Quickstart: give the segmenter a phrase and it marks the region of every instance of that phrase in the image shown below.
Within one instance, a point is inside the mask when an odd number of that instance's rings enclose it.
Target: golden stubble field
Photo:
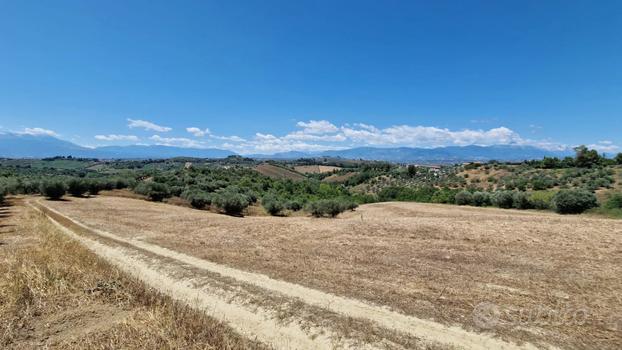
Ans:
[[[132,199],[101,196],[94,198],[50,202],[44,204],[91,227],[130,238],[139,239],[204,259],[340,295],[386,306],[403,313],[479,332],[488,332],[508,340],[551,343],[566,348],[617,348],[622,339],[622,221],[581,216],[562,216],[550,213],[409,203],[383,203],[366,205],[335,219],[255,217],[238,218],[163,204]]]

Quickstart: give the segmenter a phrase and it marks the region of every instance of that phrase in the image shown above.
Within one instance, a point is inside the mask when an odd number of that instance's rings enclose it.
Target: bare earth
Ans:
[[[297,172],[305,174],[314,174],[327,173],[342,169],[342,168],[334,166],[314,165],[305,165],[303,166],[297,166],[294,168]]]
[[[292,283],[347,298],[348,303],[355,299],[390,308],[399,316],[452,327],[456,331],[447,336],[459,334],[469,339],[500,340],[517,343],[527,342],[543,348],[549,343],[563,348],[616,348],[622,341],[622,279],[622,221],[531,212],[406,203],[384,203],[363,206],[336,219],[252,217],[236,218],[168,205],[123,198],[99,197],[55,202],[42,201],[48,206],[90,227],[110,233],[133,242],[140,242],[245,271],[265,274],[273,279]],[[410,332],[396,328],[403,336],[376,331],[376,336],[408,348],[417,343],[408,337]],[[354,331],[342,344],[360,340]]]

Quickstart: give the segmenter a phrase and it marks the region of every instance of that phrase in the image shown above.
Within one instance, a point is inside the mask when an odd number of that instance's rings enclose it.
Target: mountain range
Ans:
[[[362,147],[339,150],[333,150],[321,152],[285,152],[268,155],[262,154],[249,155],[248,157],[259,159],[289,159],[325,157],[352,159],[375,160],[408,163],[454,163],[458,162],[495,160],[506,161],[518,161],[532,159],[540,159],[546,156],[564,157],[572,155],[572,151],[552,151],[530,146],[508,145],[482,146],[455,146],[432,148],[413,148],[409,147],[387,148]],[[73,143],[50,136],[5,133],[0,135],[0,157],[9,158],[41,158],[59,156],[69,156],[87,158],[110,159],[151,159],[181,157],[208,158],[223,158],[236,154],[230,151],[219,149],[205,149],[187,148],[159,145],[110,146],[91,148],[80,146]]]

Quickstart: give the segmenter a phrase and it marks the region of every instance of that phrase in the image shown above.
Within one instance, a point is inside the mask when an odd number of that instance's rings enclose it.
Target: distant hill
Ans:
[[[411,148],[407,147],[393,148],[382,148],[364,147],[338,151],[328,151],[321,154],[323,156],[339,157],[351,159],[376,160],[381,160],[395,162],[440,163],[449,163],[473,161],[487,161],[491,160],[510,161],[518,161],[534,159],[541,159],[546,156],[564,157],[574,154],[569,151],[551,151],[530,146],[499,145],[493,146],[472,146],[456,146],[433,148],[429,149],[425,148]]]
[[[277,153],[273,155],[254,155],[253,157],[260,159],[290,159],[324,157],[370,160],[410,163],[451,163],[473,161],[487,161],[491,160],[510,161],[518,161],[534,159],[541,159],[546,156],[564,157],[573,155],[572,151],[552,151],[530,146],[499,145],[495,146],[456,146],[433,148],[412,148],[408,147],[388,148],[363,147],[314,153],[294,152]]]
[[[46,136],[38,136],[7,133],[0,133],[0,156],[7,158],[38,158],[51,157],[63,155],[71,155],[77,157],[89,157],[92,150],[54,137]]]
[[[185,157],[202,158],[223,158],[236,154],[230,151],[217,149],[204,149],[186,148],[156,145],[111,146],[107,147],[90,148],[79,146],[73,143],[49,136],[39,136],[5,133],[0,135],[0,157],[11,158],[41,158],[59,156],[69,156],[89,158],[112,159],[132,159]]]
[[[454,163],[458,162],[495,160],[506,161],[518,161],[532,159],[540,159],[546,156],[552,156],[561,157],[573,155],[571,151],[552,151],[530,146],[499,145],[495,146],[477,146],[426,148],[411,148],[407,147],[389,148],[362,147],[349,149],[310,153],[293,151],[268,155],[252,155],[248,157],[259,159],[292,159],[322,157],[386,161],[408,163]],[[187,157],[200,158],[224,158],[235,154],[234,152],[218,149],[201,149],[154,145],[111,146],[93,148],[84,147],[50,136],[38,136],[8,133],[0,133],[0,157],[11,158],[41,158],[57,156],[68,156],[107,159],[131,159]]]

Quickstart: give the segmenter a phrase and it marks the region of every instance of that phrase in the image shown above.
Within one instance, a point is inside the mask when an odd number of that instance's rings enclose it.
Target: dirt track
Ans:
[[[193,302],[198,307],[210,309],[215,316],[220,315],[242,334],[265,342],[279,348],[298,348],[302,349],[323,348],[422,348],[427,347],[445,349],[457,346],[469,349],[525,349],[536,348],[527,344],[520,346],[504,342],[491,336],[468,332],[458,327],[448,327],[435,322],[419,319],[348,298],[340,297],[294,284],[272,279],[267,276],[243,271],[216,264],[138,240],[123,238],[107,232],[90,228],[51,209],[40,207],[68,234],[82,242],[93,250],[154,286],[186,302]],[[244,289],[243,285],[249,285],[257,289],[245,297],[238,291],[232,292],[212,281],[206,281],[205,273],[211,274],[210,279],[229,279],[229,284]],[[284,322],[275,317],[273,310],[288,304],[296,305],[295,312]],[[359,319],[363,322],[350,322],[349,337],[344,337],[343,328],[326,326],[331,323],[343,322],[340,317]],[[250,300],[264,298],[269,294],[279,294],[281,299],[272,305],[265,301],[262,305],[249,307]],[[313,322],[302,314],[313,313]],[[375,336],[369,334],[369,329],[375,329]],[[299,303],[305,304],[306,309],[300,307]]]

